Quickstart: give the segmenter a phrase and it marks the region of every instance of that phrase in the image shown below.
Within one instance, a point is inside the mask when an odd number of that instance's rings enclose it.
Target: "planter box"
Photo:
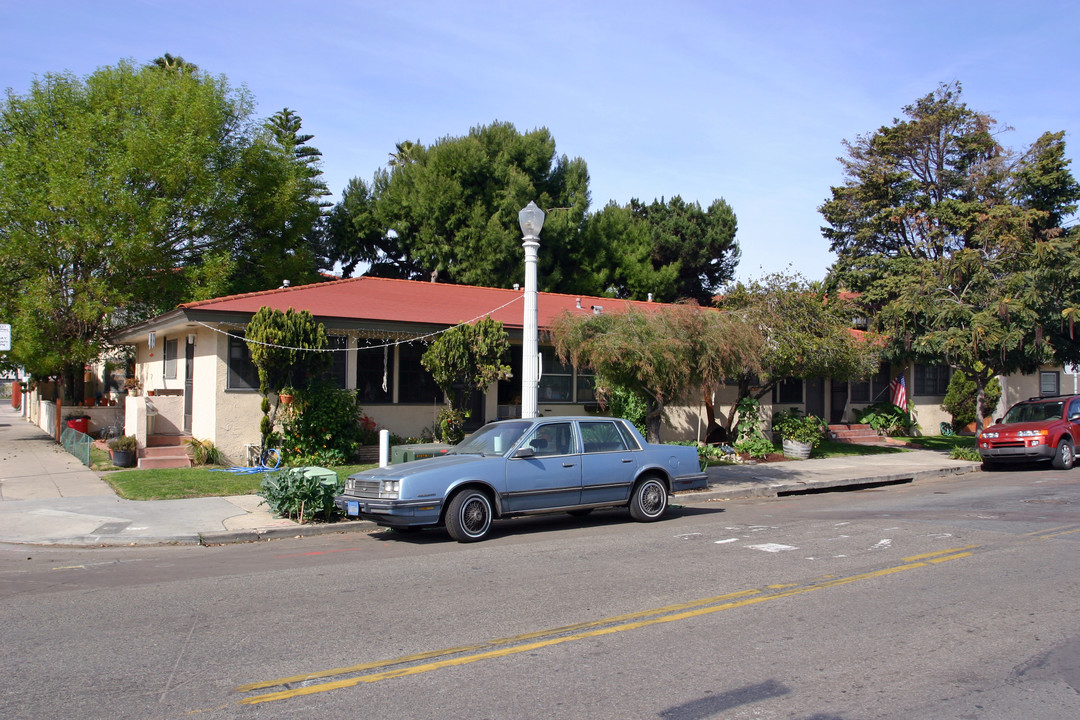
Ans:
[[[813,447],[811,443],[800,442],[783,438],[782,442],[783,454],[788,457],[801,459],[805,459],[809,458]]]

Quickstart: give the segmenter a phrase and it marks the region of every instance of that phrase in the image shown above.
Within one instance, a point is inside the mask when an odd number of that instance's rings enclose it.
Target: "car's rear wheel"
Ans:
[[[1062,439],[1059,443],[1052,462],[1054,468],[1061,470],[1067,470],[1073,467],[1075,459],[1072,443],[1066,439]]]
[[[474,489],[467,489],[455,494],[448,506],[445,521],[446,528],[451,538],[459,542],[475,542],[483,539],[489,532],[493,515],[491,501],[484,492]]]
[[[666,510],[668,496],[667,489],[662,481],[654,477],[648,477],[641,480],[635,487],[632,494],[629,508],[631,516],[634,520],[641,522],[650,522],[660,519]]]

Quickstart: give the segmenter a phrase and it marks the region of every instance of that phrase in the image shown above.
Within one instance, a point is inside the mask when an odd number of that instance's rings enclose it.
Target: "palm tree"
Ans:
[[[149,65],[157,67],[164,70],[175,71],[183,73],[194,73],[199,70],[198,66],[192,63],[186,61],[180,56],[173,56],[169,53],[165,53],[164,55],[153,60]]]

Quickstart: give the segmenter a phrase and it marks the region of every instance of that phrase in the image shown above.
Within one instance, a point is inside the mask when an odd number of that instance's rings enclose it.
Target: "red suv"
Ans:
[[[1080,442],[1080,395],[1032,398],[1013,405],[1002,419],[979,434],[977,442],[984,468],[989,469],[1001,463],[1012,461],[1031,461],[1050,460],[1055,468],[1067,470],[1073,466],[1075,459],[1075,449]]]

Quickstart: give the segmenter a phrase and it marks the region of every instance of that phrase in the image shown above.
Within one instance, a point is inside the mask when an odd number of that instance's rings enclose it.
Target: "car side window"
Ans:
[[[585,453],[592,453],[622,451],[628,449],[625,440],[614,422],[605,421],[580,422],[580,426]]]
[[[521,446],[531,448],[537,457],[576,454],[576,442],[570,423],[549,423],[538,426]]]
[[[1080,398],[1075,398],[1070,401],[1069,406],[1067,418],[1068,416],[1070,418],[1080,413]]]

